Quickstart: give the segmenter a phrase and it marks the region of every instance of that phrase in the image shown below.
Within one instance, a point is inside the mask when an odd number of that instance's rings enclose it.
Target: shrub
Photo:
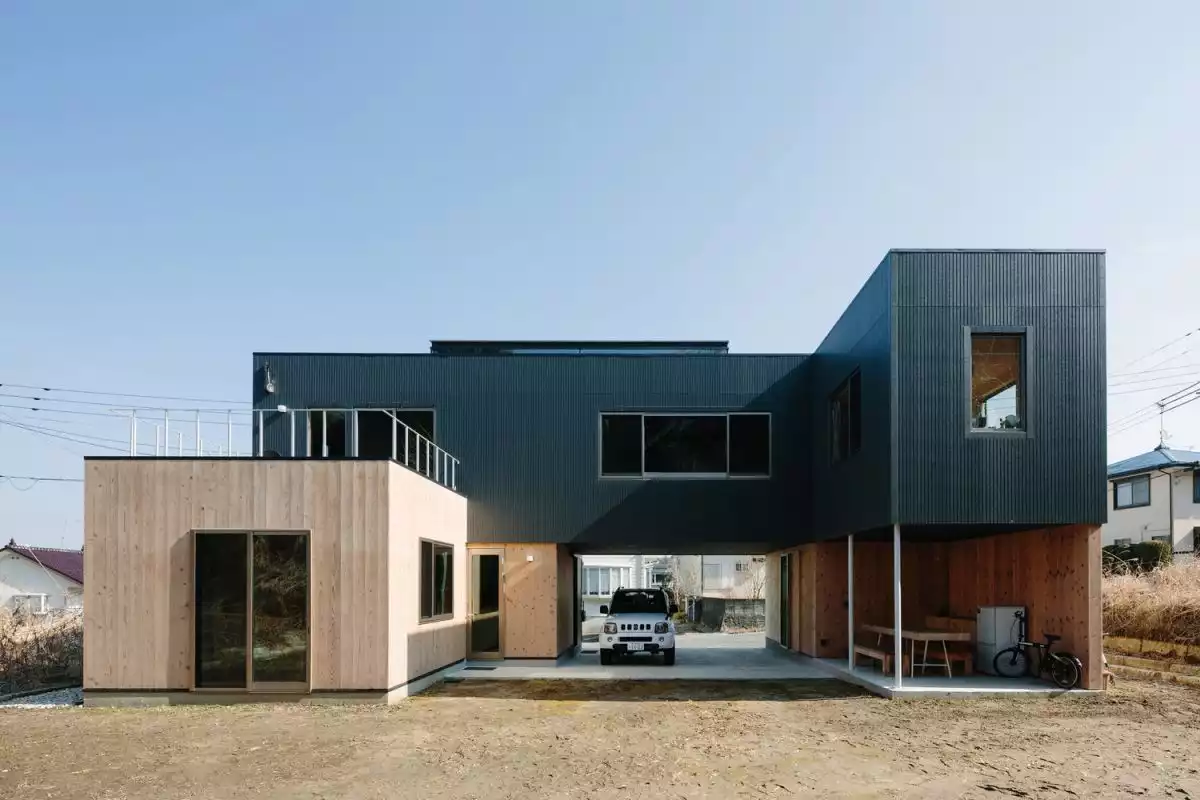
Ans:
[[[1185,564],[1174,563],[1143,571],[1139,570],[1112,571],[1105,575],[1103,582],[1103,618],[1104,632],[1111,635],[1187,644],[1200,644],[1200,560]]]
[[[1103,548],[1103,565],[1106,571],[1117,573],[1150,570],[1172,563],[1172,551],[1169,543],[1158,541],[1147,541],[1125,546],[1110,545]]]
[[[82,664],[82,614],[77,611],[62,611],[44,615],[33,615],[0,610],[0,694],[36,688],[46,685],[72,681],[79,677]]]

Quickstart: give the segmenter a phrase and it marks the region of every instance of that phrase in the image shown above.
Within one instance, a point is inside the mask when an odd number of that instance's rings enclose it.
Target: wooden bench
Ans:
[[[893,668],[894,654],[875,648],[863,645],[856,644],[853,648],[854,654],[854,662],[857,666],[859,656],[864,656],[874,660],[880,662],[883,674],[892,674]],[[908,666],[908,655],[902,655],[902,670],[907,670]]]

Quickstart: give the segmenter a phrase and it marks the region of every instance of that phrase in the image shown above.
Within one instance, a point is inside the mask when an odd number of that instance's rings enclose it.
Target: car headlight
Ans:
[[[612,634],[617,632],[617,624],[614,622],[605,622],[603,626],[603,633],[608,634]]]
[[[668,632],[669,626],[667,622],[659,622],[655,624],[654,631],[657,634],[663,634]]]

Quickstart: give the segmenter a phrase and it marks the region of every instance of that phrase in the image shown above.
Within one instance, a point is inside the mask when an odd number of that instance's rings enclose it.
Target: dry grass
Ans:
[[[1112,573],[1105,576],[1103,586],[1104,632],[1111,635],[1189,644],[1200,644],[1200,560],[1190,563],[1169,565],[1144,573]]]
[[[33,615],[0,610],[0,694],[30,689],[71,680],[79,674],[82,661],[82,614],[77,611],[67,611],[41,615]]]

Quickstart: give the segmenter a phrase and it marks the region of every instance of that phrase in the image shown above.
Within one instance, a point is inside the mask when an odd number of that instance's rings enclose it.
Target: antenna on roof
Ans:
[[[1169,436],[1164,427],[1164,420],[1165,412],[1164,403],[1158,401],[1157,405],[1159,410],[1160,434],[1160,441],[1157,449],[1165,449],[1167,445],[1167,440]]]

